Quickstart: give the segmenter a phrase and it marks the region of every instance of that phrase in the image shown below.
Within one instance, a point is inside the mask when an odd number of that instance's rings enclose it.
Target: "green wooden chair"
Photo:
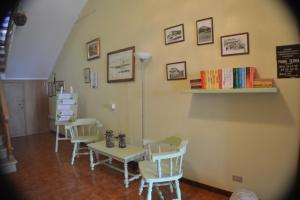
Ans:
[[[183,175],[183,157],[186,151],[186,147],[189,141],[185,140],[180,139],[182,138],[172,136],[160,141],[154,140],[144,140],[143,143],[148,149],[147,154],[148,160],[142,161],[139,162],[139,169],[142,177],[139,191],[139,195],[141,195],[144,187],[148,187],[147,200],[151,200],[152,187],[155,186],[158,191],[160,198],[164,199],[162,192],[159,190],[159,186],[168,185],[172,193],[175,186],[177,195],[177,199],[181,200],[181,193],[179,185],[179,180]],[[157,153],[153,153],[154,149],[155,147]],[[166,148],[168,150],[162,150]]]
[[[66,130],[70,132],[71,138],[71,143],[73,143],[73,151],[72,156],[71,163],[73,166],[75,159],[75,157],[79,157],[79,155],[89,155],[89,152],[87,147],[80,147],[81,144],[86,144],[94,142],[100,140],[100,130],[99,130],[102,125],[100,122],[95,119],[91,118],[81,118],[83,119],[78,119],[73,122],[69,123],[65,125]],[[87,151],[82,152],[79,151],[84,149],[87,149]]]

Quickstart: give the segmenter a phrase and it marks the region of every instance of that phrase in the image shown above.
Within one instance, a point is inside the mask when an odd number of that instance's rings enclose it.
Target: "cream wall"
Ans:
[[[140,62],[136,60],[136,76],[134,82],[114,83],[108,84],[106,80],[106,57],[108,52],[135,45],[136,51],[147,51],[152,53],[153,57],[145,66],[145,137],[163,137],[176,134],[188,139],[189,143],[184,165],[184,177],[196,181],[233,192],[236,188],[247,188],[253,190],[264,200],[277,200],[288,185],[295,172],[299,146],[299,117],[300,88],[299,79],[277,79],[275,46],[299,43],[299,32],[285,7],[275,0],[226,0],[191,0],[187,1],[177,0],[149,1],[143,0],[89,0],[67,40],[54,69],[58,79],[65,80],[67,87],[72,85],[75,91],[79,93],[79,116],[84,117],[95,117],[102,121],[106,129],[120,130],[124,132],[132,143],[140,144],[141,138],[141,77]],[[184,94],[179,90],[189,88],[189,78],[199,77],[199,70],[205,69],[245,66],[256,66],[260,77],[273,77],[280,92],[273,94]],[[250,39],[250,55],[220,57],[220,36],[249,31]],[[196,46],[196,20],[213,16],[215,43],[211,45]],[[165,63],[186,60],[188,79],[179,81],[167,81]],[[186,37],[184,42],[168,45],[164,44],[164,28],[183,23]],[[86,60],[86,42],[97,37],[101,38],[101,58],[91,61]],[[91,67],[91,70],[99,72],[99,87],[93,90],[83,81],[83,71],[84,67]],[[243,183],[232,182],[232,175],[243,176]],[[115,112],[108,109],[111,102],[116,104]]]

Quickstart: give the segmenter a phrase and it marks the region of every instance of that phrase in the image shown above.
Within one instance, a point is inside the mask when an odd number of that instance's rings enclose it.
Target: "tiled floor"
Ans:
[[[119,172],[104,166],[96,166],[95,170],[91,171],[89,167],[89,161],[87,156],[82,156],[76,160],[74,166],[70,165],[71,151],[72,146],[69,141],[61,141],[58,154],[54,152],[55,134],[51,133],[39,134],[30,136],[15,138],[13,140],[13,145],[15,148],[15,156],[18,161],[17,168],[17,172],[6,176],[11,182],[21,199],[39,199],[43,200],[62,199],[78,199],[82,200],[86,199],[111,200],[137,200],[146,199],[146,190],[141,197],[138,194],[139,181],[134,181],[126,190],[123,184],[123,175]],[[183,183],[181,183],[182,200],[227,200],[230,198]],[[169,192],[168,188],[162,188],[166,200],[171,199],[175,199],[176,195]],[[155,188],[153,191],[153,199],[159,199]]]

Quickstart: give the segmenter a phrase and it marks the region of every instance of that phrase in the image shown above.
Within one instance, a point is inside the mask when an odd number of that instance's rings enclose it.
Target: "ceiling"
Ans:
[[[21,3],[19,10],[25,11],[28,20],[24,26],[16,26],[13,36],[11,47],[8,57],[5,75],[5,79],[14,80],[27,80],[48,79],[59,55],[70,32],[82,9],[88,0],[26,0]]]

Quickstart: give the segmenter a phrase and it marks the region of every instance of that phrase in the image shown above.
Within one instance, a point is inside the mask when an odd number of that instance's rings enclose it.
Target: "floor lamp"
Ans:
[[[136,54],[135,52],[135,57],[139,59],[141,63],[141,72],[142,88],[142,141],[143,143],[144,135],[144,62],[150,59],[151,59],[152,55],[150,53],[146,52],[137,52]]]

